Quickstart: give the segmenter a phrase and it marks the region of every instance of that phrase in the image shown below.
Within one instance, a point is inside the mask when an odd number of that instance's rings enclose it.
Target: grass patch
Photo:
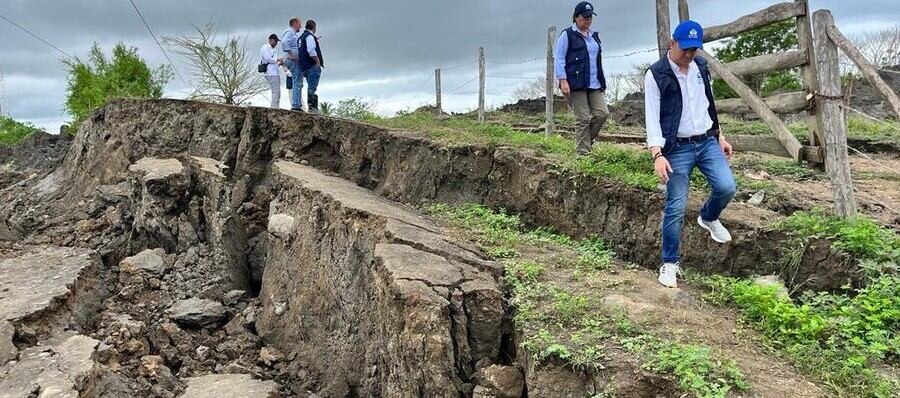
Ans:
[[[0,115],[0,144],[9,145],[15,145],[40,129],[28,123],[23,123],[6,116]]]
[[[878,373],[871,365],[874,360],[896,365],[900,354],[900,279],[896,276],[882,276],[851,296],[828,293],[806,294],[799,305],[778,292],[778,286],[762,286],[746,280],[721,276],[702,276],[691,273],[690,281],[703,287],[706,291],[704,298],[720,304],[731,304],[740,309],[745,320],[764,335],[767,343],[780,351],[799,368],[821,380],[839,396],[870,397],[893,397],[900,389],[900,382]]]
[[[506,146],[533,150],[540,156],[545,156],[553,160],[562,171],[619,182],[628,186],[647,191],[656,191],[659,181],[654,171],[651,157],[649,152],[603,142],[595,144],[592,152],[586,156],[576,156],[575,146],[573,140],[556,135],[550,136],[519,131],[505,125],[477,123],[473,118],[466,116],[459,116],[444,120],[438,120],[429,112],[399,113],[393,118],[371,118],[366,121],[388,128],[422,132],[434,139],[450,145],[461,145],[480,144],[494,146]],[[756,191],[773,188],[772,183],[745,180],[736,175],[738,187]],[[706,180],[699,172],[695,171],[691,178],[691,186],[693,190],[705,191],[709,190]]]
[[[879,122],[857,115],[849,114],[847,118],[848,130],[848,138],[895,144],[900,145],[900,123],[888,120]],[[772,131],[764,122],[756,120],[752,121],[745,121],[729,115],[720,115],[720,124],[723,131],[727,134],[750,135],[773,135]],[[802,142],[808,141],[808,127],[805,122],[788,123],[788,128],[795,137]]]
[[[779,223],[778,227],[802,242],[817,238],[826,239],[832,242],[832,247],[851,256],[863,261],[886,262],[893,262],[900,261],[900,237],[893,231],[881,226],[871,219],[861,216],[852,222],[828,215],[820,207],[809,211],[796,212]]]
[[[436,203],[425,208],[428,212],[474,234],[485,250],[493,255],[504,254],[499,258],[505,265],[505,279],[512,290],[510,304],[517,308],[513,319],[522,336],[521,346],[530,354],[534,366],[547,361],[560,361],[576,369],[602,369],[609,360],[608,354],[611,345],[625,348],[638,357],[646,370],[674,378],[679,387],[696,398],[724,398],[730,391],[749,387],[734,362],[717,358],[708,347],[665,340],[640,331],[625,315],[604,306],[592,289],[579,290],[576,284],[555,282],[550,277],[550,271],[569,273],[578,281],[578,275],[598,275],[611,267],[613,254],[608,245],[597,237],[576,240],[547,228],[528,230],[524,228],[519,217],[502,210],[492,211],[482,206],[473,204],[455,207]],[[556,257],[552,265],[521,257],[518,253],[550,248],[557,254],[568,253],[564,258]],[[609,388],[595,396],[609,396],[615,392]]]

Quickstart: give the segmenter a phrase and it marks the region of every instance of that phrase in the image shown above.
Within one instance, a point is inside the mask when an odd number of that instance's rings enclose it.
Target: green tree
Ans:
[[[0,144],[12,145],[18,143],[40,129],[28,123],[19,122],[9,117],[0,114]]]
[[[373,110],[374,108],[374,104],[366,102],[360,98],[350,98],[340,100],[332,112],[334,116],[356,120],[365,120],[374,118],[376,116]]]
[[[172,70],[167,66],[161,66],[154,70],[150,69],[142,58],[138,57],[138,49],[118,42],[113,49],[110,60],[95,42],[89,54],[87,63],[77,58],[64,61],[69,70],[67,93],[66,110],[73,118],[73,126],[78,126],[90,112],[104,105],[111,99],[127,97],[161,98],[164,86],[172,79]]]
[[[732,62],[756,56],[781,52],[793,49],[798,46],[798,38],[796,24],[793,20],[787,20],[746,32],[726,40],[723,46],[715,51],[716,58],[724,63]],[[797,70],[784,70],[765,74],[745,76],[742,79],[747,85],[761,95],[766,96],[781,90],[793,91],[802,88]],[[716,80],[713,86],[716,96],[720,98],[734,98],[738,95],[722,80]]]

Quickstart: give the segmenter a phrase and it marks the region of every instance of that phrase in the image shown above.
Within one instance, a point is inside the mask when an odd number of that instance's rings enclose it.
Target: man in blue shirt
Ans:
[[[602,65],[601,44],[598,33],[590,30],[594,14],[592,3],[584,1],[577,5],[573,14],[573,25],[562,32],[556,44],[555,55],[555,75],[561,89],[576,117],[576,149],[579,156],[590,153],[594,141],[609,115],[605,97],[606,83]]]
[[[282,34],[282,48],[285,54],[284,60],[283,64],[287,67],[294,79],[291,96],[291,110],[302,110],[302,105],[301,92],[302,84],[296,83],[301,77],[301,73],[298,41],[299,37],[298,33],[301,25],[299,18],[294,17],[289,20],[289,28]]]

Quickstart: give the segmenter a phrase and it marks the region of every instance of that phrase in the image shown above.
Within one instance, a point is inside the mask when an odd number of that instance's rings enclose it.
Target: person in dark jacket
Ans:
[[[645,115],[647,134],[647,144],[651,152],[656,174],[666,186],[666,200],[662,226],[662,264],[658,282],[668,287],[677,287],[677,275],[680,271],[679,247],[690,188],[690,176],[696,166],[706,178],[711,190],[710,197],[700,211],[697,223],[710,233],[712,240],[723,244],[732,240],[731,235],[719,220],[719,216],[733,198],[736,190],[735,181],[729,163],[733,153],[732,147],[720,132],[716,109],[711,87],[708,63],[696,54],[703,44],[703,29],[696,21],[685,21],[676,27],[667,55],[652,65],[645,75]]]
[[[306,79],[308,87],[307,94],[308,109],[310,113],[319,113],[317,90],[323,67],[324,67],[324,60],[319,42],[319,38],[315,35],[317,27],[316,21],[310,19],[306,21],[305,30],[299,37],[298,41],[299,45],[299,61],[301,73],[300,77],[295,80],[295,84],[300,84],[302,90],[302,79]]]
[[[576,117],[576,149],[579,155],[587,155],[609,115],[605,96],[606,82],[603,70],[601,41],[598,33],[590,29],[595,13],[591,3],[584,1],[577,4],[573,14],[573,25],[562,32],[556,43],[555,56],[555,76],[559,83],[559,87],[566,98]]]

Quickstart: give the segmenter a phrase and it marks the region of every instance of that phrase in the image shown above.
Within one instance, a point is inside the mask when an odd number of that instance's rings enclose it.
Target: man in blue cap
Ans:
[[[601,42],[598,33],[590,29],[595,13],[591,3],[584,1],[576,5],[573,15],[573,25],[562,32],[557,42],[555,52],[555,76],[559,83],[561,91],[566,98],[576,117],[576,150],[579,155],[586,155],[591,151],[593,143],[609,115],[605,97],[606,83],[603,71]]]
[[[648,146],[651,152],[656,174],[666,186],[666,201],[662,227],[662,264],[658,282],[668,287],[677,287],[677,275],[680,271],[679,247],[690,186],[690,175],[696,166],[707,179],[712,191],[697,220],[698,224],[709,232],[713,240],[719,243],[725,243],[731,240],[730,232],[719,222],[719,216],[732,199],[736,190],[735,181],[728,162],[734,153],[732,147],[720,133],[718,119],[710,83],[710,74],[707,62],[696,54],[703,45],[703,29],[696,21],[684,21],[675,29],[668,54],[650,67],[645,77],[645,112]]]

